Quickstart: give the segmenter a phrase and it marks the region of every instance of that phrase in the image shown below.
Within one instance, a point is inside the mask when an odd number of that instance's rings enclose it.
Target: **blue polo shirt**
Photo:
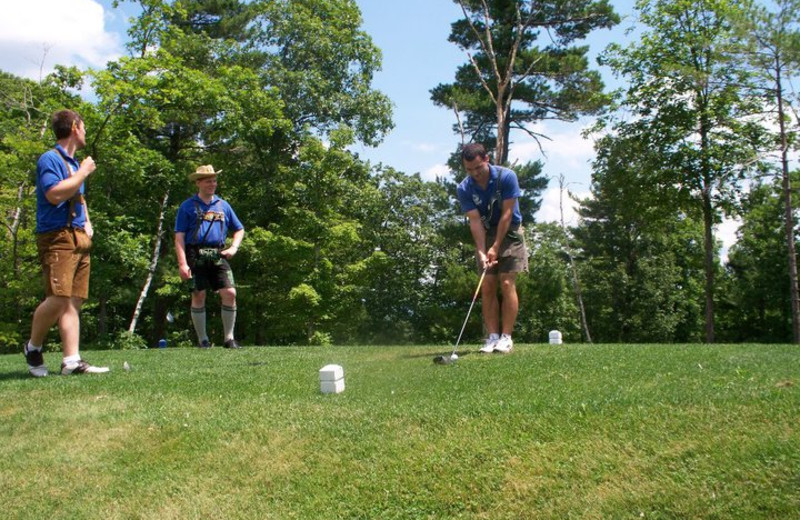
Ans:
[[[176,215],[175,232],[181,232],[185,234],[185,244],[209,247],[224,247],[228,229],[236,231],[244,228],[229,203],[214,194],[211,204],[207,204],[196,194],[181,204]]]
[[[58,144],[54,149],[42,154],[37,163],[36,189],[37,201],[37,214],[36,233],[43,233],[67,227],[69,220],[69,213],[70,201],[66,200],[56,205],[51,204],[46,198],[46,194],[53,186],[70,177],[71,174],[64,162],[66,161],[73,173],[81,167],[77,160],[67,155],[66,151]],[[86,211],[83,203],[75,203],[76,216],[72,220],[72,226],[83,229],[86,221]],[[84,195],[84,184],[80,184],[79,193]]]
[[[510,169],[490,164],[490,179],[484,191],[469,175],[457,186],[457,196],[464,213],[477,209],[481,217],[486,217],[489,213],[490,204],[495,200],[498,178],[500,176],[501,188],[501,200],[517,199],[521,196],[521,192],[516,174]],[[498,225],[502,210],[502,203],[498,200],[496,208],[492,211],[489,226],[494,227]],[[522,218],[518,200],[516,200],[513,208],[511,226],[521,225]]]

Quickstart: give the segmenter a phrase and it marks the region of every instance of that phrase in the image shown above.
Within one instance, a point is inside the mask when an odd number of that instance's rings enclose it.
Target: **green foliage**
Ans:
[[[682,194],[680,188],[670,183],[651,183],[652,166],[661,159],[660,151],[638,137],[624,134],[619,136],[609,136],[601,141],[593,175],[592,198],[581,201],[581,224],[573,230],[575,237],[588,321],[593,340],[622,342],[653,341],[665,342],[696,341],[702,306],[702,229],[696,218],[681,209]]]
[[[718,268],[718,247],[714,237],[714,227],[724,215],[733,213],[744,178],[758,169],[757,150],[760,137],[757,120],[762,107],[758,98],[748,95],[752,76],[731,51],[735,37],[734,24],[742,12],[743,3],[736,0],[645,0],[636,5],[645,30],[640,39],[626,48],[615,44],[610,46],[601,61],[629,80],[621,104],[626,110],[618,115],[613,129],[621,138],[646,151],[651,158],[637,174],[647,184],[678,191],[675,201],[681,203],[680,210],[691,217],[699,214],[703,225],[703,248],[701,253],[705,272],[705,340],[713,343],[715,335],[715,278]]]
[[[767,343],[792,341],[791,307],[785,233],[781,224],[784,220],[779,184],[774,182],[754,185],[743,204],[743,222],[739,232],[739,239],[729,252],[725,296],[721,303],[721,333],[727,341],[740,341],[744,338]]]
[[[10,323],[0,322],[0,354],[8,354],[21,352],[21,346],[25,343],[26,339],[20,331],[16,323]]]
[[[449,160],[454,179],[429,182],[382,165],[374,169],[348,150],[357,142],[375,146],[392,127],[390,101],[370,85],[382,61],[353,0],[184,0],[139,0],[140,14],[131,24],[129,54],[94,72],[60,66],[43,81],[33,82],[0,72],[0,199],[5,237],[0,244],[0,351],[16,352],[29,333],[31,316],[42,295],[35,240],[34,166],[39,155],[53,145],[47,122],[54,109],[77,108],[87,123],[88,145],[77,158],[91,155],[99,166],[85,185],[95,231],[90,297],[82,309],[82,344],[89,348],[145,348],[165,337],[171,346],[194,346],[187,285],[179,279],[171,238],[176,207],[195,190],[185,176],[201,163],[223,170],[218,193],[231,203],[247,229],[246,239],[232,263],[238,290],[237,336],[247,344],[287,345],[453,343],[477,285],[472,238],[455,199],[455,183],[464,176],[456,153]],[[533,224],[545,186],[541,161],[513,166],[524,194],[520,200],[530,251],[530,272],[517,280],[521,311],[514,337],[519,341],[544,341],[549,330],[558,328],[569,342],[581,341],[582,333],[565,241],[576,255],[592,336],[599,341],[696,341],[701,333],[705,290],[721,304],[720,337],[732,340],[786,341],[785,259],[777,251],[788,244],[775,233],[784,224],[778,201],[760,187],[744,198],[741,181],[754,170],[773,174],[773,165],[754,160],[754,150],[776,149],[777,138],[758,126],[759,98],[739,88],[755,77],[764,86],[764,71],[732,59],[747,22],[765,21],[736,3],[653,0],[639,4],[646,32],[631,48],[612,47],[603,59],[630,82],[620,105],[635,117],[608,120],[612,132],[599,142],[590,201],[582,201],[581,223],[566,235],[558,226]],[[608,2],[529,4],[494,0],[486,3],[497,62],[504,71],[517,35],[521,43],[510,73],[514,102],[502,127],[529,132],[533,122],[551,118],[571,121],[581,114],[594,114],[608,102],[579,42],[591,31],[618,21]],[[454,83],[433,89],[434,102],[450,108],[455,101],[469,135],[494,148],[498,133],[497,109],[479,79],[499,88],[487,54],[465,18],[453,24],[450,39],[473,54],[482,76],[468,64],[456,71]],[[724,274],[717,264],[718,242],[704,238],[722,216],[739,211],[745,216],[742,238]],[[478,342],[483,335],[478,301],[462,342]],[[464,1],[467,16],[484,36],[483,2]],[[209,302],[209,331],[219,343],[221,333],[214,295]],[[90,81],[97,101],[84,102],[75,94]],[[795,66],[794,46],[787,44],[786,66]],[[794,142],[790,118],[779,119],[789,124],[785,150]],[[57,350],[57,334],[51,334],[48,350]],[[134,335],[127,334],[138,311]]]
[[[139,350],[148,348],[145,340],[140,336],[135,333],[132,333],[128,331],[121,331],[116,334],[113,342],[110,346],[111,349],[116,350]]]

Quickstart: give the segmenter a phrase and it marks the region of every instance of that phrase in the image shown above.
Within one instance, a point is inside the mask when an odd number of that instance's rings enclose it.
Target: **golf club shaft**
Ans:
[[[455,354],[459,344],[467,323],[473,307],[479,293],[486,273],[488,268],[485,267],[480,277],[478,285],[475,292],[471,303],[466,317],[463,324],[456,343],[454,347],[453,352]]]

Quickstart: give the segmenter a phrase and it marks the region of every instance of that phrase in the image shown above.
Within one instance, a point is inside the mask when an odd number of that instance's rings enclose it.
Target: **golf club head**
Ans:
[[[453,363],[456,360],[449,356],[443,355],[439,355],[434,358],[433,361],[436,364],[440,364],[444,365]]]

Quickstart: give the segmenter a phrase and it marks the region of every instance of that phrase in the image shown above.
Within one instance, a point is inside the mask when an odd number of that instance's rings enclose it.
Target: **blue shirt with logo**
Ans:
[[[519,199],[521,192],[516,174],[510,169],[489,164],[490,178],[485,190],[480,187],[471,176],[467,176],[457,187],[457,196],[464,213],[477,209],[482,218],[489,218],[488,226],[494,227],[498,225],[502,211],[502,200]],[[521,225],[522,218],[518,200],[516,200],[513,208],[511,226]],[[500,200],[496,201],[498,177],[501,183]],[[490,208],[494,203],[494,209],[490,212]]]
[[[186,245],[195,245],[203,247],[224,247],[228,229],[235,232],[244,228],[229,203],[214,194],[211,204],[207,204],[196,194],[181,204],[176,215],[175,232],[180,232],[185,234],[184,240]]]
[[[36,233],[43,233],[64,228],[70,225],[70,200],[66,200],[54,205],[47,200],[46,193],[53,187],[70,176],[79,169],[80,165],[77,160],[69,156],[60,145],[56,145],[54,149],[42,154],[37,163],[36,186],[37,205],[36,222]],[[76,201],[74,208],[75,216],[71,222],[72,227],[84,229],[86,221],[86,212],[85,205],[81,202]],[[81,184],[78,193],[81,197],[84,193],[84,184]],[[67,163],[71,170],[67,169]]]

